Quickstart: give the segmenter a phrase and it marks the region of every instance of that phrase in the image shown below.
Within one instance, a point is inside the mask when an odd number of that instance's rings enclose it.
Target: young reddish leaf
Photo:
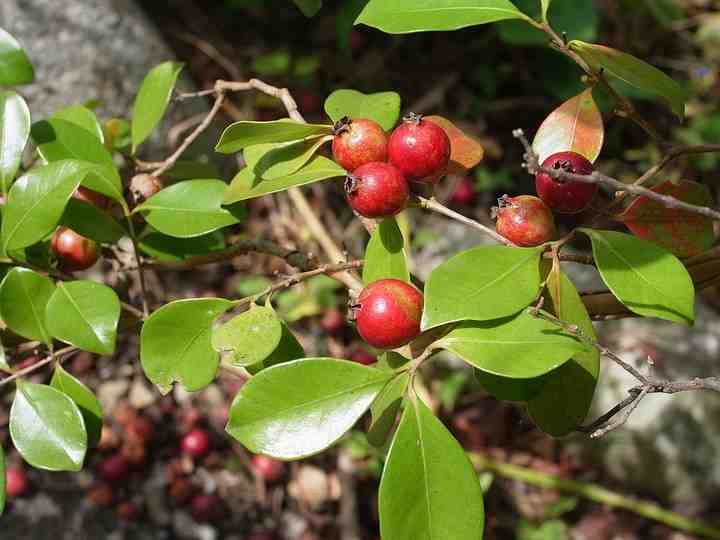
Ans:
[[[596,160],[602,148],[604,136],[604,128],[601,114],[592,96],[592,89],[588,89],[580,94],[566,101],[552,112],[543,122],[537,132],[533,144],[533,148],[538,155],[541,162],[554,153],[565,151],[572,151],[582,155],[592,162]]]
[[[618,218],[637,236],[656,243],[680,257],[689,257],[709,249],[714,242],[713,223],[710,218],[684,210],[669,208],[657,202],[641,196],[634,200]],[[656,193],[672,196],[684,202],[701,206],[713,206],[714,202],[708,187],[695,182],[683,180],[678,183],[667,180],[651,188]]]
[[[451,142],[451,153],[448,174],[463,174],[468,170],[478,165],[482,160],[484,156],[484,149],[478,141],[467,135],[449,120],[440,116],[427,116],[426,119],[431,121],[440,126],[447,134]]]

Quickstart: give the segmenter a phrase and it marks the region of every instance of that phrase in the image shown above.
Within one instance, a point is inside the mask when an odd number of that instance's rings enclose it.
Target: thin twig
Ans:
[[[17,379],[30,374],[51,363],[55,360],[61,362],[72,354],[80,350],[74,346],[70,346],[51,353],[45,358],[23,369],[16,372],[12,375],[1,380],[0,381],[0,387],[4,386]]]
[[[149,315],[149,310],[147,296],[147,290],[142,259],[139,254],[139,250],[138,243],[132,216],[126,211],[126,220],[128,224],[128,231],[130,235],[133,249],[133,255],[135,260],[139,284],[141,291],[141,296],[143,319],[147,318]]]
[[[640,185],[632,184],[626,184],[614,178],[608,176],[596,170],[588,175],[570,173],[562,169],[544,168],[539,163],[538,156],[532,148],[522,129],[515,129],[512,134],[523,144],[525,151],[525,165],[528,173],[533,175],[542,172],[559,181],[569,181],[605,185],[617,192],[625,192],[656,201],[668,208],[686,211],[705,216],[720,222],[720,212],[711,208],[690,204],[671,196],[657,193]]]

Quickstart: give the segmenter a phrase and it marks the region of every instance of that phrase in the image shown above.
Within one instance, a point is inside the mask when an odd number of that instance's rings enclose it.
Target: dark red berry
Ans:
[[[555,213],[573,214],[583,211],[591,202],[598,190],[598,184],[556,180],[546,173],[541,172],[536,175],[535,181],[537,194]],[[593,171],[592,163],[578,153],[567,151],[557,153],[550,156],[542,163],[542,168],[561,170],[569,173],[581,175],[590,175]]]
[[[224,505],[222,499],[215,495],[209,494],[197,494],[191,499],[190,508],[192,516],[198,521],[214,521],[220,519],[224,513]]]
[[[206,455],[210,450],[210,439],[206,431],[199,429],[195,429],[187,434],[181,439],[181,447],[183,452],[195,458],[200,458]]]
[[[527,247],[537,246],[553,239],[556,234],[556,230],[552,212],[542,200],[534,196],[524,195],[512,198],[505,195],[499,201],[499,206],[495,210],[497,220],[496,227],[498,233],[518,246]]]
[[[381,349],[394,349],[406,344],[416,337],[420,332],[420,324],[423,307],[423,294],[410,284],[396,279],[384,279],[373,282],[363,289],[353,310],[358,331],[363,339],[372,346]]]
[[[255,473],[269,483],[273,483],[279,481],[285,476],[286,466],[284,462],[276,460],[261,454],[256,454],[251,459],[251,463]]]
[[[450,198],[451,202],[457,205],[463,206],[471,204],[475,197],[475,183],[470,177],[463,177],[457,185]]]
[[[399,169],[408,181],[435,183],[445,173],[449,162],[451,147],[450,141],[445,131],[438,125],[417,115],[411,113],[403,119],[403,123],[392,132],[388,144],[388,160]]]
[[[162,184],[158,178],[149,174],[143,174],[145,173],[134,176],[131,180],[129,189],[132,199],[133,205],[138,205],[151,197],[157,193],[163,188]]]
[[[130,469],[130,465],[127,460],[122,454],[118,453],[106,458],[97,465],[97,475],[103,480],[107,482],[117,482],[125,479],[129,473]]]
[[[25,472],[22,468],[14,467],[8,467],[5,472],[6,478],[6,494],[8,498],[21,497],[29,492],[29,488],[30,486],[29,481]]]
[[[53,235],[51,243],[51,248],[58,258],[61,268],[68,271],[78,271],[85,270],[93,266],[98,260],[100,253],[98,244],[94,241],[84,237],[72,230],[61,226]]]
[[[354,120],[344,117],[336,123],[334,131],[335,135],[333,140],[332,149],[335,161],[347,171],[352,171],[365,164],[372,162],[383,162],[387,160],[387,147],[388,141],[387,136],[381,126],[373,120],[365,119],[358,119]]]
[[[79,200],[86,202],[104,210],[108,208],[111,204],[111,199],[100,193],[82,186],[77,188],[72,197]]]
[[[346,326],[346,320],[344,315],[338,308],[331,308],[325,312],[320,322],[322,329],[329,333],[336,333],[341,331]]]
[[[363,349],[359,349],[350,354],[350,360],[365,365],[371,365],[377,363],[377,357],[371,354]]]
[[[346,178],[345,187],[349,203],[355,211],[364,216],[370,218],[384,217],[394,215],[401,211],[406,207],[409,197],[409,190],[407,182],[401,173],[392,164],[379,162],[371,162],[356,169]]]

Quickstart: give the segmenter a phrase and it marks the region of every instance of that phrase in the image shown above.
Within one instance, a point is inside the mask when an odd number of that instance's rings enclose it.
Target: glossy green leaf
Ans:
[[[232,364],[240,366],[246,366],[264,361],[274,351],[280,342],[282,331],[281,321],[273,309],[268,307],[253,305],[248,311],[236,316],[213,330],[212,339],[213,348],[218,352],[230,354]]]
[[[694,304],[695,294],[693,282],[687,270],[675,256],[655,244],[624,233],[582,228],[581,231],[590,237],[597,266],[603,280],[614,295],[630,310],[640,315],[661,318],[690,325],[694,319]]]
[[[12,331],[25,338],[50,344],[51,340],[50,332],[47,328],[45,317],[45,310],[48,302],[55,290],[55,286],[50,279],[31,270],[19,267],[14,267],[8,272],[0,285],[0,317]]]
[[[508,0],[426,0],[419,4],[416,0],[370,0],[357,19],[356,24],[364,24],[391,34],[397,34],[414,32],[455,30],[470,26],[484,24],[507,19],[529,19]]]
[[[0,515],[2,515],[4,511],[6,502],[6,466],[4,452],[1,444],[0,446]]]
[[[0,85],[6,85],[11,86],[15,85],[28,84],[34,82],[34,69],[26,53],[17,41],[11,34],[0,28]]]
[[[333,91],[325,100],[324,110],[334,123],[346,116],[352,119],[370,119],[376,121],[386,131],[393,129],[399,118],[400,114],[401,99],[399,94],[391,91],[367,94],[351,89],[341,89]]]
[[[50,386],[60,391],[69,397],[78,407],[83,417],[86,430],[89,447],[95,447],[100,439],[102,427],[102,412],[100,403],[93,393],[85,385],[70,374],[59,364],[55,366]]]
[[[30,113],[26,103],[22,97],[13,91],[0,92],[0,189],[2,193],[7,193],[20,165],[23,151],[27,143],[30,131]]]
[[[396,417],[401,407],[402,401],[409,383],[409,373],[406,371],[395,376],[383,389],[378,396],[373,402],[370,408],[371,414],[371,422],[367,432],[367,438],[370,443],[377,447],[382,447],[387,441],[395,424]]]
[[[74,123],[60,118],[53,118],[33,123],[31,129],[31,136],[38,147],[38,151],[44,160],[50,163],[69,159],[73,159],[98,164],[97,170],[93,170],[83,182],[85,186],[106,195],[119,202],[123,203],[121,180],[116,166],[110,153],[99,140],[96,135]]]
[[[45,317],[48,330],[56,338],[84,350],[104,355],[114,354],[117,335],[117,329],[121,308],[120,302],[114,290],[103,284],[91,281],[74,281],[72,282],[59,282],[46,307]]]
[[[226,245],[224,234],[220,231],[216,231],[203,235],[191,238],[177,238],[153,231],[142,235],[139,241],[139,248],[145,253],[156,259],[166,261],[181,261],[194,256],[204,255],[225,249]]]
[[[263,180],[257,177],[249,167],[242,168],[233,179],[224,196],[224,204],[229,204],[285,190],[291,187],[303,185],[330,178],[346,176],[346,171],[332,160],[320,155],[315,155],[303,168],[292,174],[281,178],[270,180]]]
[[[578,39],[589,41],[596,39],[600,20],[599,8],[594,0],[556,0],[548,16],[550,25],[559,32],[563,32],[571,39]],[[503,42],[513,45],[546,47],[549,40],[547,34],[541,30],[523,21],[513,20],[500,21],[496,26],[500,37]],[[538,19],[542,18],[542,7],[539,0],[513,0],[518,8],[533,18]]]
[[[211,340],[213,322],[223,313],[232,307],[232,302],[224,299],[212,298],[200,298],[175,301],[165,305],[153,313],[143,325],[141,333],[141,363],[146,376],[165,394],[170,391],[174,382],[180,382],[186,390],[191,392],[203,389],[214,379],[219,365],[219,355],[212,347]]]
[[[221,207],[227,186],[223,181],[212,179],[200,179],[180,182],[169,186],[147,200],[133,211],[142,212],[147,222],[160,232],[172,236],[183,238],[200,236],[218,229],[239,223],[244,216],[244,209]]]
[[[164,115],[170,100],[174,86],[183,67],[183,63],[165,62],[156,66],[149,71],[142,82],[134,103],[131,126],[132,153],[134,154],[139,146],[153,131]]]
[[[75,105],[59,110],[53,114],[53,118],[66,121],[81,127],[97,137],[100,142],[104,144],[104,133],[101,125],[94,112],[85,106],[79,105]]]
[[[425,288],[425,303],[422,326],[426,330],[450,322],[465,320],[488,320],[509,316],[529,305],[538,294],[541,282],[539,264],[542,248],[512,248],[501,246],[482,246],[465,251],[448,259],[434,269],[427,280]]]
[[[91,164],[74,160],[66,160],[52,163],[31,170],[16,181],[10,189],[7,203],[3,209],[3,216],[0,237],[2,241],[2,251],[25,248],[39,241],[52,232],[60,220],[68,201],[85,176],[94,168]]]
[[[501,400],[517,402],[525,402],[539,394],[543,387],[546,376],[541,376],[528,379],[519,379],[496,375],[477,369],[474,370],[476,378],[485,391],[497,399]]]
[[[313,17],[321,9],[322,5],[322,0],[293,0],[293,1],[306,17]]]
[[[390,448],[381,481],[379,494],[380,531],[383,538],[395,540],[482,540],[484,525],[484,509],[481,486],[473,466],[460,445],[446,428],[419,399],[409,400]]]
[[[271,180],[280,179],[296,172],[308,162],[322,145],[331,140],[331,135],[289,143],[270,143],[248,147],[244,153],[247,167],[252,168],[254,174],[263,180]]]
[[[266,143],[274,143],[296,141],[307,137],[328,135],[332,134],[332,126],[301,123],[285,117],[285,119],[264,122],[260,121],[239,121],[232,124],[224,130],[214,150],[221,153],[234,153],[250,146]]]
[[[60,225],[70,228],[79,234],[83,236],[104,244],[114,244],[127,234],[125,230],[108,212],[101,209],[94,205],[75,198],[71,198],[68,203],[60,220]]]
[[[565,362],[575,353],[587,350],[587,345],[549,322],[535,318],[525,311],[512,318],[487,321],[469,321],[461,323],[433,346],[448,350],[479,369],[499,376],[524,379],[535,378],[556,368]]]
[[[605,46],[574,40],[569,43],[570,48],[582,57],[593,69],[598,70],[602,69],[604,74],[610,75],[638,89],[660,96],[670,107],[674,113],[680,117],[684,116],[685,103],[688,98],[686,90],[671,78],[655,67],[629,54]]]
[[[385,385],[392,378],[392,374],[347,361],[327,358],[308,358],[277,365],[260,372],[244,385],[232,403],[227,432],[253,452],[265,454],[280,459],[297,459],[318,453],[333,444],[356,423]]]
[[[265,358],[261,361],[245,367],[247,371],[252,374],[256,374],[265,369],[274,365],[307,357],[302,346],[284,321],[281,321],[281,329],[282,331],[279,343],[273,351]]]
[[[367,246],[365,254],[365,263],[363,269],[363,280],[366,285],[380,279],[387,279],[391,278],[409,282],[410,276],[407,265],[406,254],[404,248],[404,237],[394,217],[384,219],[375,229]]]
[[[58,471],[79,471],[82,467],[87,448],[87,436],[83,417],[77,405],[64,393],[50,386],[25,382],[19,382],[11,409],[9,425],[11,438],[15,447],[26,462],[37,468]]]

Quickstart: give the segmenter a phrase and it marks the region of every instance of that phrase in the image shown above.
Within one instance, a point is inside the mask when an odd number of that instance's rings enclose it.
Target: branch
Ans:
[[[515,129],[512,134],[523,144],[525,151],[525,167],[529,174],[533,175],[542,172],[559,181],[569,181],[605,185],[617,192],[624,192],[643,197],[656,201],[668,208],[682,210],[705,216],[716,221],[720,221],[720,212],[711,208],[695,205],[681,201],[671,196],[660,194],[636,184],[626,184],[616,179],[595,171],[588,175],[582,175],[567,172],[561,169],[548,169],[541,166],[538,157],[521,129]]]
[[[63,361],[79,350],[76,346],[70,346],[59,350],[34,364],[14,373],[10,376],[0,380],[0,387],[4,386],[17,379],[30,374],[51,363],[56,360],[59,362]]]

